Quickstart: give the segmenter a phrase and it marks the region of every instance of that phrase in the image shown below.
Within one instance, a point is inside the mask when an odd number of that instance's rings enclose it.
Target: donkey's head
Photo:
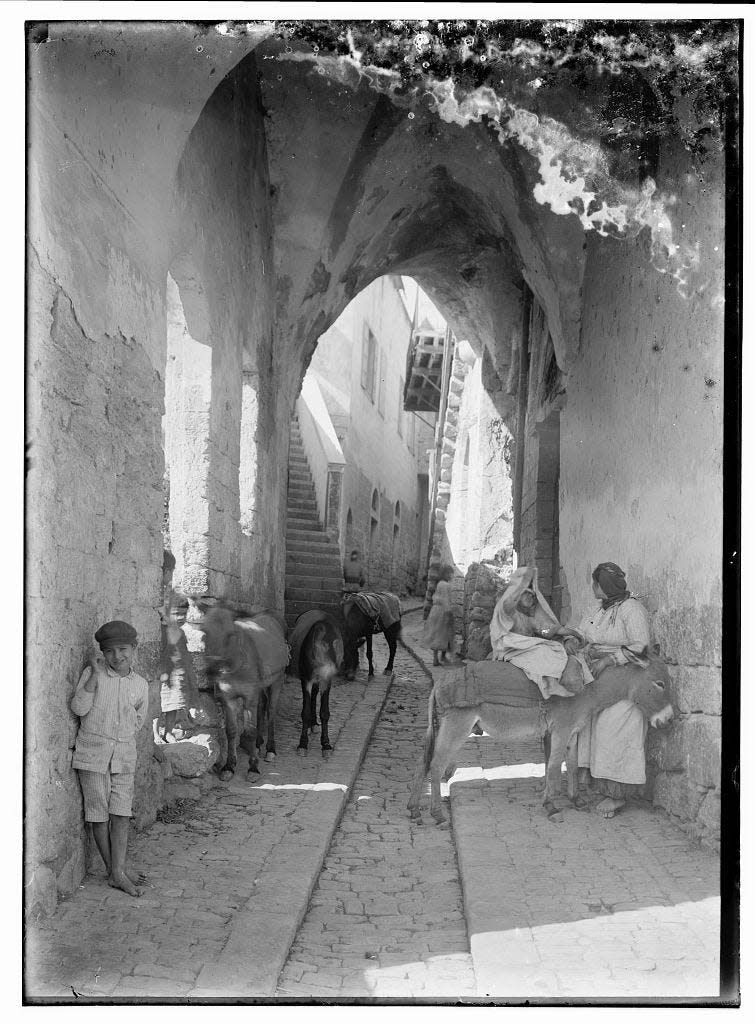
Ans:
[[[221,604],[211,605],[201,604],[202,617],[198,624],[204,635],[204,664],[207,675],[211,677],[216,676],[223,670],[233,671],[243,660],[242,639],[231,609]]]
[[[674,709],[671,702],[670,687],[670,678],[665,661],[649,644],[640,654],[625,647],[623,651],[631,667],[635,668],[635,675],[630,686],[629,697],[640,709],[653,727],[668,725],[674,717]]]

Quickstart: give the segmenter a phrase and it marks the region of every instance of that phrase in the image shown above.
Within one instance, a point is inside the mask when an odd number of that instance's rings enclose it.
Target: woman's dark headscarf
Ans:
[[[606,596],[602,603],[603,610],[621,602],[631,595],[626,586],[625,572],[615,563],[602,562],[593,570],[592,577]]]

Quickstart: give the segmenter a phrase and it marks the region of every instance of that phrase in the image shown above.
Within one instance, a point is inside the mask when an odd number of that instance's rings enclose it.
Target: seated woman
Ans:
[[[553,638],[569,634],[562,627],[540,592],[537,582],[537,569],[523,566],[515,571],[506,590],[495,606],[490,627],[493,660],[505,660],[517,666],[537,685],[545,699],[555,695],[570,696],[582,689],[583,674],[577,659],[568,657],[562,642]]]
[[[645,743],[647,724],[642,712],[630,701],[622,700],[601,712],[594,718],[591,727],[580,734],[578,753],[579,768],[588,768],[598,791],[606,797],[595,808],[606,817],[611,817],[624,806],[627,798],[646,782]],[[608,664],[624,664],[628,660],[622,650],[622,645],[640,653],[652,641],[647,609],[627,590],[625,572],[612,561],[599,564],[592,573],[593,592],[599,604],[584,616],[575,634],[579,641],[588,644],[589,660],[596,674]]]

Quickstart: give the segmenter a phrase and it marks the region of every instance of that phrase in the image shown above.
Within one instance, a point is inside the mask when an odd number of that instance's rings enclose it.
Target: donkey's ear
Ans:
[[[640,653],[632,650],[631,648],[624,646],[622,650],[628,661],[639,666],[644,668],[649,665],[649,660],[648,656],[650,651],[649,645]]]

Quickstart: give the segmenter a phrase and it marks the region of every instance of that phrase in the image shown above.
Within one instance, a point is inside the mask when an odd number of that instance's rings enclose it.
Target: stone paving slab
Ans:
[[[278,759],[265,767],[256,785],[246,780],[246,756],[240,755],[240,772],[228,783],[219,783],[190,806],[179,822],[158,822],[143,833],[131,833],[130,860],[151,878],[140,900],[108,887],[103,874],[88,877],[73,897],[61,903],[54,917],[31,927],[26,936],[24,990],[26,1002],[129,1002],[138,998],[158,1001],[264,997],[272,994],[319,875],[324,858],[393,679],[379,674],[369,681],[362,670],[353,682],[336,680],[331,693],[330,737],[334,749],[328,761],[321,757],[318,734],[312,737],[306,759],[295,754],[300,728],[301,692],[298,680],[288,680],[282,694],[276,728]]]
[[[507,746],[488,737],[471,737],[460,752],[456,773],[444,789],[448,794],[464,899],[464,906],[478,997],[516,1002],[525,999],[548,1002],[581,999],[616,1002],[661,999],[690,1002],[719,996],[719,857],[690,841],[662,811],[634,801],[612,819],[573,810],[565,811],[563,823],[549,822],[541,807],[544,768],[542,748],[536,740]],[[404,622],[403,641],[429,672],[432,655],[421,646],[422,616],[409,616]]]
[[[423,741],[430,681],[426,673],[406,651],[400,648],[395,659],[396,679],[373,735],[344,816],[334,836],[308,910],[280,978],[276,995],[282,998],[320,998],[325,1000],[374,1002],[387,999],[471,1002],[476,992],[463,911],[456,855],[450,829],[432,829],[410,820],[407,807],[411,781]]]

